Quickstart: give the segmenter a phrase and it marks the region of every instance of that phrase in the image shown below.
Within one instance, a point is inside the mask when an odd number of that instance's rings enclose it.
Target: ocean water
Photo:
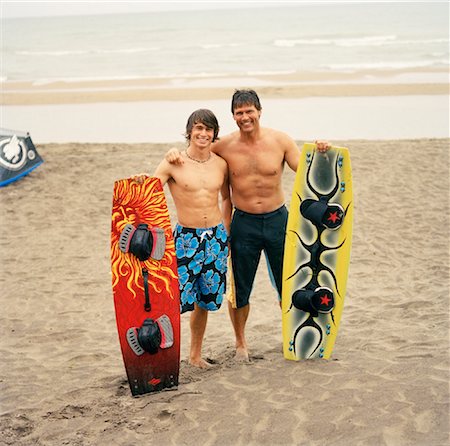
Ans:
[[[394,70],[440,69],[449,67],[449,2],[424,2],[420,3],[341,3],[293,4],[276,7],[198,11],[177,11],[134,14],[8,19],[2,19],[2,61],[0,78],[2,82],[26,80],[37,84],[60,80],[67,81],[142,78],[167,78],[176,83],[178,79],[206,79],[221,76],[257,76],[263,74],[285,74],[303,72],[355,72],[367,70]]]

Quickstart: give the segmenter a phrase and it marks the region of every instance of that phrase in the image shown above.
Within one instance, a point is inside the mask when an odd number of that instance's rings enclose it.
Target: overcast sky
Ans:
[[[142,1],[137,0],[119,1],[57,1],[51,0],[47,1],[27,0],[29,1],[15,0],[1,0],[2,17],[7,18],[13,17],[40,16],[71,15],[99,14],[133,12],[163,11],[178,10],[207,9],[226,8],[240,6],[258,6],[262,5],[273,6],[278,2],[244,1],[221,1],[217,0],[199,1],[180,0],[176,1],[156,1],[152,0]]]
[[[21,17],[31,17],[65,15],[77,15],[133,12],[137,13],[141,12],[170,10],[209,9],[216,9],[223,8],[272,6],[284,4],[286,5],[300,3],[318,3],[318,1],[296,0],[279,2],[273,1],[235,1],[231,0],[225,1],[216,0],[198,1],[183,0],[173,1],[161,1],[151,0],[141,1],[137,0],[119,1],[59,1],[51,0],[47,1],[23,0],[0,0],[0,15],[2,18]],[[355,2],[362,3],[371,1],[369,0],[360,0]],[[332,0],[327,2],[339,3],[339,0]]]

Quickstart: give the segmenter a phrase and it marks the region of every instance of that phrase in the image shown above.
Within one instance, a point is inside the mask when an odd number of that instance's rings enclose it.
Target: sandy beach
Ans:
[[[353,246],[346,304],[332,360],[291,362],[282,358],[280,311],[263,262],[260,267],[254,289],[248,331],[252,362],[243,365],[234,362],[234,339],[226,308],[210,316],[204,346],[206,356],[217,362],[211,370],[199,371],[186,364],[189,341],[188,315],[182,316],[181,376],[178,390],[133,399],[130,395],[117,337],[111,286],[109,251],[111,201],[113,180],[154,168],[171,144],[53,144],[37,145],[45,163],[25,178],[4,188],[0,193],[1,241],[1,390],[0,445],[246,445],[444,445],[449,439],[449,278],[448,245],[449,138],[381,141],[357,140],[332,142],[349,147],[353,166],[355,205]],[[288,203],[295,174],[285,171],[284,188]],[[175,218],[173,203],[169,198],[170,215]]]

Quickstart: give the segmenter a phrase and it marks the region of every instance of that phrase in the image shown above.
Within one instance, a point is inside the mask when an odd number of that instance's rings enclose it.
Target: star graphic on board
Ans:
[[[331,300],[326,294],[322,296],[321,297],[321,305],[324,305],[329,306]]]
[[[338,215],[338,211],[334,212],[330,212],[330,214],[327,220],[329,221],[333,221],[331,222],[336,223],[336,221],[340,220],[340,215]]]

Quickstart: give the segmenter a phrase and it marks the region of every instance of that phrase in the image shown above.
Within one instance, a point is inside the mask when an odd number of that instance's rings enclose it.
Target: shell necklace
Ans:
[[[204,159],[205,160],[200,160],[195,158],[190,155],[187,149],[185,151],[188,158],[195,162],[202,164],[208,162],[211,157],[211,152],[209,152],[209,154],[208,158]]]

